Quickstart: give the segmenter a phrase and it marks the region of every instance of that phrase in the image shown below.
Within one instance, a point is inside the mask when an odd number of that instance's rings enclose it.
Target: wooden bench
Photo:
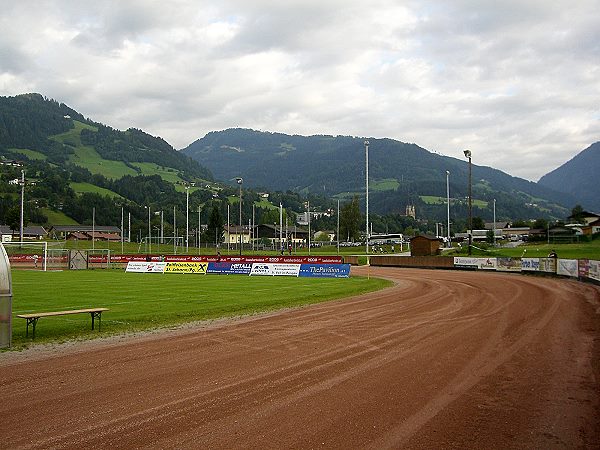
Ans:
[[[94,330],[94,324],[95,318],[98,318],[99,328],[99,332],[101,327],[101,313],[108,310],[108,308],[90,308],[88,309],[69,310],[63,311],[33,313],[16,315],[20,318],[26,319],[27,323],[26,333],[26,337],[28,337],[29,324],[32,324],[33,333],[31,338],[35,339],[35,332],[37,321],[42,317],[48,317],[65,315],[87,313],[91,314],[92,324],[92,330]]]

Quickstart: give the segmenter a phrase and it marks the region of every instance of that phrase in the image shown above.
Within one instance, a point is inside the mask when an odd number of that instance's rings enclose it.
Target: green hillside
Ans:
[[[365,178],[365,155],[364,138],[345,136],[301,136],[242,129],[231,129],[209,133],[182,151],[210,169],[218,178],[227,179],[241,175],[251,186],[305,193],[317,193],[337,199],[348,200],[357,195],[364,206]],[[434,154],[416,145],[388,139],[369,138],[370,209],[378,214],[404,213],[407,204],[415,205],[419,217],[440,220],[447,214],[442,206],[426,199],[446,196],[446,171],[450,171],[450,190],[452,198],[463,199],[467,198],[468,166],[467,161]],[[497,215],[508,219],[545,217],[561,218],[577,203],[574,197],[513,176],[492,168],[472,165],[473,179],[474,214],[492,220],[492,200],[497,199]],[[467,201],[456,202],[453,213],[457,219],[466,217]]]
[[[585,208],[595,211],[600,211],[600,198],[597,187],[600,170],[600,142],[596,142],[589,147],[582,151],[569,161],[558,168],[540,178],[539,183],[546,187],[570,194],[578,198],[580,204]]]
[[[71,182],[70,186],[75,192],[79,194],[88,193],[94,193],[98,194],[102,196],[106,196],[117,199],[122,199],[123,197],[116,193],[104,188],[94,185],[90,183],[80,182]]]
[[[147,205],[152,210],[175,211],[176,222],[183,223],[183,212],[185,208],[185,184],[198,186],[189,190],[191,203],[204,205],[213,198],[215,190],[212,174],[198,163],[178,152],[164,140],[135,129],[120,131],[92,121],[68,106],[37,94],[26,94],[13,97],[0,97],[0,161],[5,161],[0,166],[0,224],[14,223],[20,207],[20,186],[11,183],[21,177],[21,169],[25,171],[26,184],[24,209],[26,223],[47,225],[77,223],[90,224],[95,210],[97,225],[115,225],[120,223],[121,205],[132,217],[132,228],[141,229],[146,221]]]

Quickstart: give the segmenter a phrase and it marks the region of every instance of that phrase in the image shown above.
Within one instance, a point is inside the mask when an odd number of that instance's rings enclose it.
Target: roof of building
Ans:
[[[494,222],[486,222],[483,227],[487,230],[500,229],[502,229],[510,227],[510,222],[506,221],[501,221],[503,222],[495,222],[495,228],[494,226]]]
[[[86,225],[55,225],[50,228],[51,233],[53,231],[62,233],[79,232],[90,232],[94,231],[103,232],[109,232],[120,233],[120,228],[116,226]]]
[[[432,241],[440,241],[440,238],[437,237],[432,235],[421,234],[416,236],[415,236],[410,239],[411,241],[417,239],[424,239]]]
[[[580,213],[576,215],[572,215],[568,216],[568,219],[572,219],[576,217],[596,217],[600,218],[600,214],[594,213],[595,212],[585,211],[585,210]]]
[[[23,234],[30,236],[44,236],[48,233],[44,227],[35,225],[33,226],[23,226]],[[11,230],[8,225],[0,225],[0,234],[19,234],[21,229]]]

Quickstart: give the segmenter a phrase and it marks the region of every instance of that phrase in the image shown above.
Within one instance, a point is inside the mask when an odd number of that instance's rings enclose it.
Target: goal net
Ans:
[[[47,270],[48,266],[48,243],[44,241],[28,242],[11,241],[9,242],[3,242],[3,245],[9,258],[10,263],[12,268],[24,268],[38,270]]]
[[[110,268],[111,253],[110,249],[89,249],[85,250],[87,261],[87,269],[93,269],[95,268],[100,269],[106,269]]]

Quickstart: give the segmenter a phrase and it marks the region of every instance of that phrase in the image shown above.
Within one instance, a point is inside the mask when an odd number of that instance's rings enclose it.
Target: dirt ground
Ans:
[[[0,354],[0,447],[7,449],[30,448],[257,448],[375,448],[600,448],[600,287],[574,281],[496,273],[376,268],[352,270],[395,280],[396,286],[376,293],[273,314],[206,324],[187,329]]]

